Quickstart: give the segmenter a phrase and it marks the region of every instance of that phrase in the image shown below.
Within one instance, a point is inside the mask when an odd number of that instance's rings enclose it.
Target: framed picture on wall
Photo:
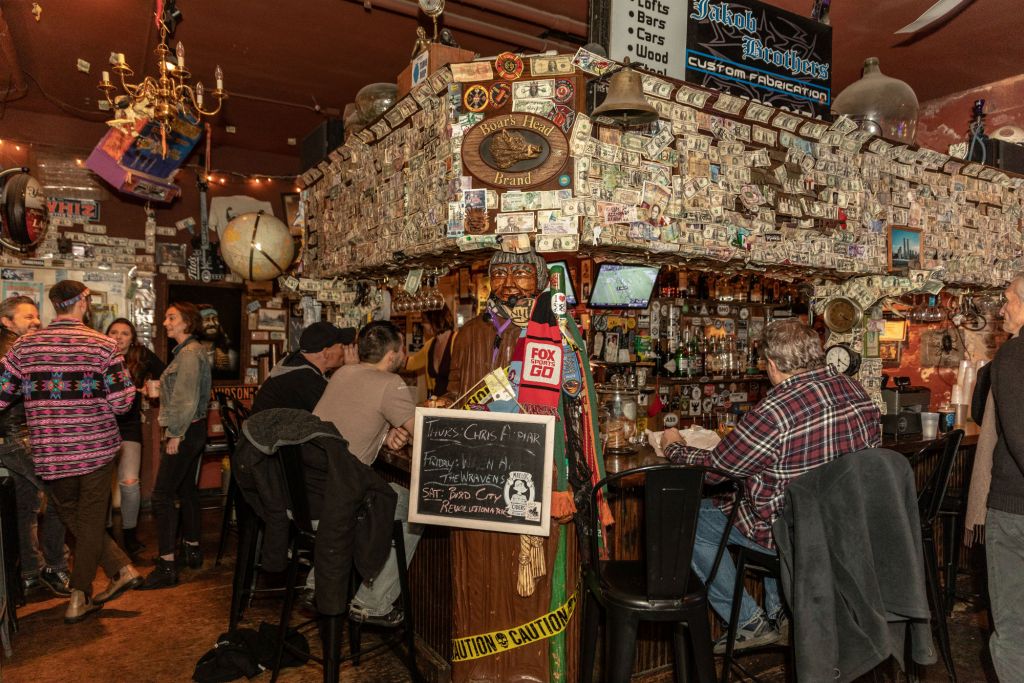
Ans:
[[[898,368],[900,365],[902,343],[893,341],[879,342],[879,356],[882,360],[883,368]]]
[[[299,203],[300,197],[299,193],[281,193],[281,199],[285,220],[285,224],[290,228],[294,226],[299,212]]]
[[[44,292],[44,283],[38,282],[19,280],[4,280],[2,284],[2,291],[0,291],[0,299],[5,299],[17,296],[27,296],[33,300],[38,308],[42,307]]]
[[[889,271],[902,270],[913,268],[920,268],[921,260],[921,229],[902,226],[889,226],[888,231],[888,263]]]
[[[283,309],[278,309],[260,308],[257,312],[257,327],[259,330],[276,331],[286,331],[287,327],[287,311]]]

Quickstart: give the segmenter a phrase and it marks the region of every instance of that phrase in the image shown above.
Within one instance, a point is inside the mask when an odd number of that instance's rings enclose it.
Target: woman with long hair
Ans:
[[[121,511],[124,550],[131,556],[135,556],[145,546],[137,539],[136,530],[141,499],[139,482],[143,439],[141,403],[143,389],[147,380],[159,377],[165,368],[165,364],[149,349],[139,342],[135,326],[126,318],[117,318],[107,328],[105,334],[117,342],[119,351],[125,359],[125,365],[137,390],[131,409],[125,414],[116,416],[122,440],[118,466],[118,480],[121,497]]]
[[[160,377],[160,406],[159,423],[164,429],[165,439],[152,500],[152,506],[158,531],[159,545],[156,567],[139,589],[156,589],[177,585],[178,575],[175,559],[178,527],[178,512],[174,505],[177,498],[180,502],[186,564],[191,568],[202,567],[202,556],[199,545],[200,533],[200,508],[195,478],[196,466],[206,444],[207,434],[206,418],[212,381],[210,357],[198,336],[202,334],[202,318],[196,306],[185,301],[168,305],[163,325],[169,338],[175,342],[170,363]]]
[[[430,337],[421,349],[409,357],[405,370],[409,372],[424,372],[428,397],[432,398],[446,394],[448,390],[448,377],[450,368],[452,344],[456,335],[453,316],[446,304],[439,310],[424,311],[422,316],[425,327],[424,335]]]

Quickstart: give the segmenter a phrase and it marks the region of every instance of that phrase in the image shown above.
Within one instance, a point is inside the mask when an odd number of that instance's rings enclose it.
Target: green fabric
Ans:
[[[592,409],[597,403],[593,377],[589,365],[589,359],[584,341],[576,324],[571,316],[566,316],[566,331],[572,341],[578,348],[583,381],[586,388],[590,408],[588,412],[592,431],[595,456],[599,479],[605,477],[605,471],[598,429],[596,411]],[[556,610],[566,599],[567,577],[566,536],[565,530],[560,530],[553,571],[550,606],[548,610]],[[549,639],[549,675],[551,683],[563,683],[566,679],[565,665],[566,661],[566,630]],[[564,429],[565,420],[563,401],[559,402],[558,419],[563,428],[556,431],[554,455],[558,476],[556,489],[564,492],[568,487],[568,479]],[[603,547],[604,539],[598,524],[599,542]]]

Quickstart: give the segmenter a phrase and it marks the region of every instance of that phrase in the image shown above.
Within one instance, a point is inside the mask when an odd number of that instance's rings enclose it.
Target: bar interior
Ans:
[[[850,8],[753,0],[514,2],[346,2],[301,13],[258,2],[244,12],[163,0],[151,8],[74,10],[67,17],[43,3],[19,3],[0,16],[9,112],[0,111],[1,345],[0,409],[0,665],[15,680],[58,681],[75,667],[86,680],[394,680],[508,683],[582,681],[1024,680],[1024,633],[1017,632],[1024,477],[1014,424],[1018,334],[1024,322],[1024,139],[1019,56],[966,55],[981,8],[940,2],[919,18],[887,10],[855,19]],[[97,346],[118,344],[107,369],[135,385],[134,413],[101,400],[103,419],[119,428],[119,451],[102,456],[111,486],[58,506],[75,474],[51,467],[38,405],[64,416],[58,369],[45,357],[46,386],[25,379],[33,339],[59,334],[78,305],[58,293],[81,285],[78,318]],[[272,29],[249,16],[264,14],[290,33],[344,26],[343,36],[275,40],[242,59]],[[44,51],[74,61],[58,34],[91,25],[73,82]],[[1010,41],[1016,8],[997,1],[998,33]],[[971,78],[933,73],[952,49]],[[101,525],[120,562],[86,548]],[[53,629],[66,629],[66,648],[52,647]],[[887,35],[857,43],[855,30]],[[340,57],[345,75],[320,66]]]

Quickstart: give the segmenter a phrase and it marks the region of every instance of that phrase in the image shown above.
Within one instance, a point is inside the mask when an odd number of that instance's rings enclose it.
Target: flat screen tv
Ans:
[[[563,260],[549,261],[548,264],[549,268],[553,266],[561,266],[565,275],[565,285],[566,301],[568,306],[575,306],[577,303],[573,281],[569,270],[567,261]]]
[[[588,306],[595,308],[608,308],[613,309],[622,308],[643,309],[647,308],[660,270],[660,266],[631,265],[608,263],[602,263],[598,266]]]

